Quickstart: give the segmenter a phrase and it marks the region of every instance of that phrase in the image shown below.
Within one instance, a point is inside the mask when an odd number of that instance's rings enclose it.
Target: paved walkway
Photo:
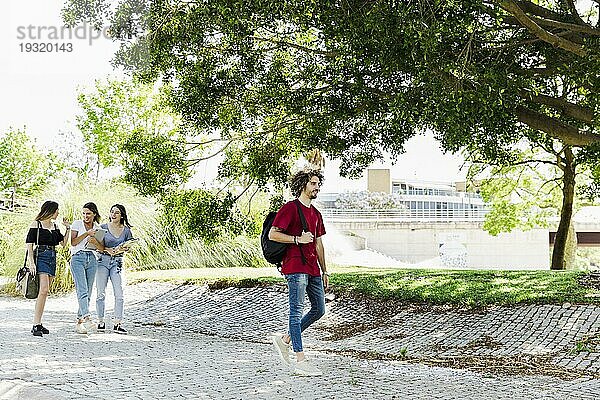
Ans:
[[[597,355],[593,353],[570,354],[580,337],[600,329],[599,306],[552,306],[501,308],[478,314],[405,308],[390,303],[376,306],[367,302],[340,298],[328,303],[328,314],[306,335],[307,353],[326,374],[317,378],[294,377],[279,361],[266,337],[269,333],[284,329],[286,322],[286,294],[283,286],[213,290],[192,285],[180,286],[152,283],[126,287],[129,335],[103,334],[78,335],[74,331],[75,295],[50,298],[44,322],[53,332],[39,339],[29,333],[33,301],[0,297],[0,399],[284,399],[524,399],[600,399]],[[454,365],[461,368],[438,367],[434,365]]]

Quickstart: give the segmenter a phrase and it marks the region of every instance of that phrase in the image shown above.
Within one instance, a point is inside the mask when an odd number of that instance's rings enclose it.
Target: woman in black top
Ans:
[[[67,231],[70,229],[70,224],[66,218],[63,218],[63,224],[66,228],[65,235],[62,234],[54,221],[58,215],[58,203],[51,201],[47,201],[43,203],[40,211],[31,225],[26,239],[28,259],[28,266],[31,272],[38,275],[40,285],[39,292],[36,302],[33,321],[33,327],[31,331],[34,336],[41,336],[49,333],[48,329],[42,326],[41,321],[49,289],[56,272],[56,253],[55,246],[61,244],[64,248],[68,241]],[[34,260],[34,251],[37,251],[37,260]],[[37,250],[34,250],[34,244],[37,244]]]

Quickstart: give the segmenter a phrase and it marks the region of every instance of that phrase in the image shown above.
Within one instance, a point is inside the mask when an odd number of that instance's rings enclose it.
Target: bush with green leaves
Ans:
[[[191,189],[171,192],[161,198],[162,212],[160,222],[170,229],[181,229],[185,236],[192,238],[201,238],[207,242],[214,242],[225,232],[233,234],[235,236],[247,232],[255,233],[256,229],[252,220],[243,216],[234,209],[236,198],[229,192],[222,195],[203,189]],[[182,237],[178,235],[174,237]]]

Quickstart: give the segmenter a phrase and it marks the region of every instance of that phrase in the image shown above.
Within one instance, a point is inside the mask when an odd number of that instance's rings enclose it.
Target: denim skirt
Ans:
[[[54,250],[46,249],[38,252],[36,266],[38,274],[46,274],[53,277],[56,275],[56,251]]]

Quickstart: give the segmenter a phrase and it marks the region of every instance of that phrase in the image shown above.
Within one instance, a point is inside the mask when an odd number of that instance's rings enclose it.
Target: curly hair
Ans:
[[[319,178],[321,184],[323,183],[324,179],[323,175],[320,170],[306,170],[304,171],[300,171],[292,176],[289,183],[291,192],[295,198],[299,197],[302,192],[306,187],[311,178],[315,176]]]

